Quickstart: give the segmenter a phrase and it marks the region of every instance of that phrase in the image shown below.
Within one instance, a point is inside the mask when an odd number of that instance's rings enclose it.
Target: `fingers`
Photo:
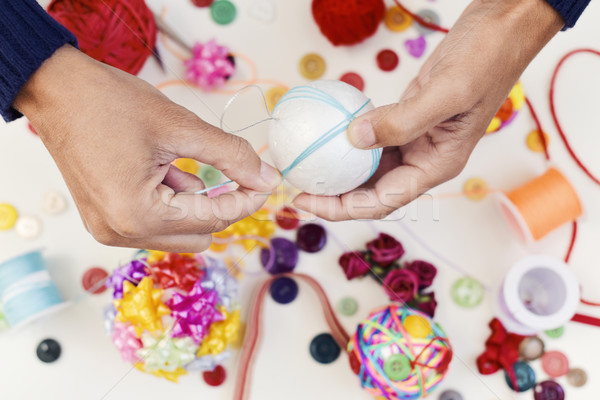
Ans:
[[[210,245],[212,241],[212,235],[204,234],[206,235],[184,235],[162,236],[157,236],[141,239],[134,239],[119,237],[114,240],[114,242],[104,243],[105,244],[113,246],[156,250],[168,252],[187,253],[198,253],[207,249]]]
[[[205,188],[203,181],[195,175],[182,171],[178,168],[171,164],[163,180],[163,184],[173,189],[175,193],[184,192],[189,192],[193,193],[201,190]]]

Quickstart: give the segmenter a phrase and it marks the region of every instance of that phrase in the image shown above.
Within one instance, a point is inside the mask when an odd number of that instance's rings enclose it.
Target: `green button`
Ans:
[[[221,179],[221,172],[215,168],[209,165],[205,165],[201,167],[201,168],[198,174],[200,178],[204,183],[207,188],[214,186],[220,183]]]
[[[384,371],[389,378],[394,381],[403,381],[409,376],[412,369],[409,359],[405,356],[400,354],[394,354],[385,360],[384,365]]]
[[[351,316],[355,315],[358,309],[358,305],[357,301],[353,298],[349,297],[344,297],[338,302],[337,309],[339,313],[345,316]]]
[[[217,24],[224,25],[230,24],[234,20],[236,16],[236,8],[234,4],[227,0],[219,0],[214,2],[211,6],[211,15],[213,19]]]
[[[562,326],[557,328],[545,331],[546,335],[550,337],[551,338],[560,338],[564,333],[564,326]]]
[[[484,288],[478,281],[470,277],[463,277],[456,281],[452,287],[451,294],[454,301],[460,306],[466,308],[473,308],[480,304],[484,296]]]

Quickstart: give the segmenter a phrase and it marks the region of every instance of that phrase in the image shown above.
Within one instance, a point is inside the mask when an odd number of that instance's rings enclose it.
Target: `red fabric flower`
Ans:
[[[422,312],[428,315],[433,318],[437,307],[437,303],[434,292],[429,293],[417,295],[409,304],[409,306]]]
[[[372,260],[383,267],[387,267],[399,259],[405,252],[402,244],[393,237],[384,233],[380,233],[378,237],[372,241],[367,243],[367,249],[369,250]]]
[[[412,271],[405,269],[392,269],[387,275],[383,283],[384,290],[392,301],[404,303],[411,301],[416,296],[418,285],[418,276]]]
[[[407,264],[405,268],[412,271],[416,273],[419,279],[419,290],[423,290],[431,285],[437,273],[437,269],[435,266],[428,262],[420,260],[416,260],[412,262]]]
[[[370,268],[369,263],[365,259],[364,254],[357,252],[349,252],[342,254],[338,261],[344,272],[348,280],[363,276],[367,274]]]
[[[191,290],[196,281],[203,278],[205,274],[204,270],[199,268],[199,262],[195,258],[175,253],[168,253],[163,259],[150,265],[152,272],[156,277],[161,288],[165,289],[173,287],[179,288],[187,292]]]

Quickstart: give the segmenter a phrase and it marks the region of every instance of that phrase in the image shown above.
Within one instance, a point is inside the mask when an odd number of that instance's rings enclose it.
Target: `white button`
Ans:
[[[276,8],[271,0],[256,0],[251,6],[250,11],[250,15],[256,19],[263,22],[271,22],[275,19],[276,15]]]
[[[42,230],[42,226],[41,222],[36,216],[26,215],[19,218],[17,222],[15,227],[17,234],[21,237],[25,239],[32,239],[36,238],[41,234]]]
[[[67,203],[65,197],[60,193],[56,191],[51,190],[44,193],[42,200],[42,211],[47,214],[54,215],[58,214],[65,210]]]

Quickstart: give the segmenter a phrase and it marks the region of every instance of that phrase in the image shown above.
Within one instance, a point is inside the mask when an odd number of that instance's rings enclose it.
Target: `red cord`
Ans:
[[[547,143],[540,121],[533,107],[533,106],[528,97],[525,97],[525,100],[528,107],[536,125],[538,134],[543,147],[544,152],[546,160],[550,160],[550,157],[548,152]]]
[[[600,327],[600,318],[593,317],[586,315],[581,314],[577,313],[579,314],[575,314],[571,320],[572,321],[594,326],[599,327]]]
[[[404,12],[410,16],[419,24],[424,27],[440,32],[447,33],[449,32],[449,30],[433,23],[427,21],[422,18],[417,14],[413,13],[401,4],[399,0],[394,0],[395,4]]]

